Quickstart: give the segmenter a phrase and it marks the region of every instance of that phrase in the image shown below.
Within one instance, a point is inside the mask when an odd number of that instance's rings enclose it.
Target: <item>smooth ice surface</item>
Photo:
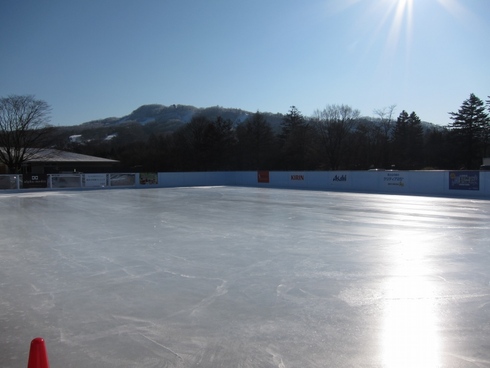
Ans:
[[[46,341],[51,367],[276,367],[280,368],[297,367],[490,367],[490,201],[477,200],[227,187],[200,187],[190,188],[48,192],[0,195],[0,367],[25,367],[31,339],[41,335]]]

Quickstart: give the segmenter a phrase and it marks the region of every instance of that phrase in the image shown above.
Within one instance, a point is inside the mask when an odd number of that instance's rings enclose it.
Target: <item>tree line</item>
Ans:
[[[94,139],[81,143],[67,143],[65,139],[52,139],[51,146],[76,152],[119,160],[127,171],[211,171],[244,170],[363,170],[376,168],[406,170],[431,169],[478,169],[482,163],[482,158],[489,156],[488,148],[490,133],[490,97],[486,104],[472,93],[463,103],[457,112],[450,112],[451,124],[445,127],[424,125],[415,112],[401,111],[398,116],[394,115],[395,105],[375,111],[376,119],[361,117],[359,110],[346,105],[329,105],[321,110],[316,110],[311,118],[304,116],[297,107],[292,106],[278,127],[267,120],[267,115],[260,112],[255,113],[242,123],[236,124],[219,116],[215,118],[196,116],[188,123],[171,132],[148,132],[143,124],[133,123],[119,126],[111,140]],[[3,112],[0,117],[0,147],[10,133]]]

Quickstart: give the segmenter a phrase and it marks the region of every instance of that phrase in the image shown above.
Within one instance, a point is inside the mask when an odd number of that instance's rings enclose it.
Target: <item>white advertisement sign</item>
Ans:
[[[107,186],[107,175],[105,174],[85,174],[84,177],[84,186],[87,187],[103,187]]]

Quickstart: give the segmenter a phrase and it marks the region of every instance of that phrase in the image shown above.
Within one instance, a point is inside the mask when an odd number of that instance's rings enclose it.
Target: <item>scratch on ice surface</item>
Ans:
[[[145,335],[141,333],[139,335],[146,339],[160,347],[169,352],[178,358],[182,361],[183,361],[183,358],[177,353],[171,349],[161,344]]]

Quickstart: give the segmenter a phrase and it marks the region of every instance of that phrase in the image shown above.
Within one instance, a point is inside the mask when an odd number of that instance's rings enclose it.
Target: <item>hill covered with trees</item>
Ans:
[[[454,123],[444,127],[422,122],[415,112],[401,111],[398,116],[394,115],[395,105],[377,111],[374,118],[362,117],[359,111],[347,105],[329,105],[307,118],[293,105],[286,115],[258,112],[252,113],[237,109],[227,109],[218,106],[202,109],[184,105],[144,105],[123,118],[110,118],[94,121],[71,127],[57,127],[54,147],[81,153],[120,160],[127,171],[199,171],[232,170],[362,170],[373,168],[396,169],[478,169],[487,153],[489,130],[488,105],[472,94],[463,104],[459,111],[449,114]]]

